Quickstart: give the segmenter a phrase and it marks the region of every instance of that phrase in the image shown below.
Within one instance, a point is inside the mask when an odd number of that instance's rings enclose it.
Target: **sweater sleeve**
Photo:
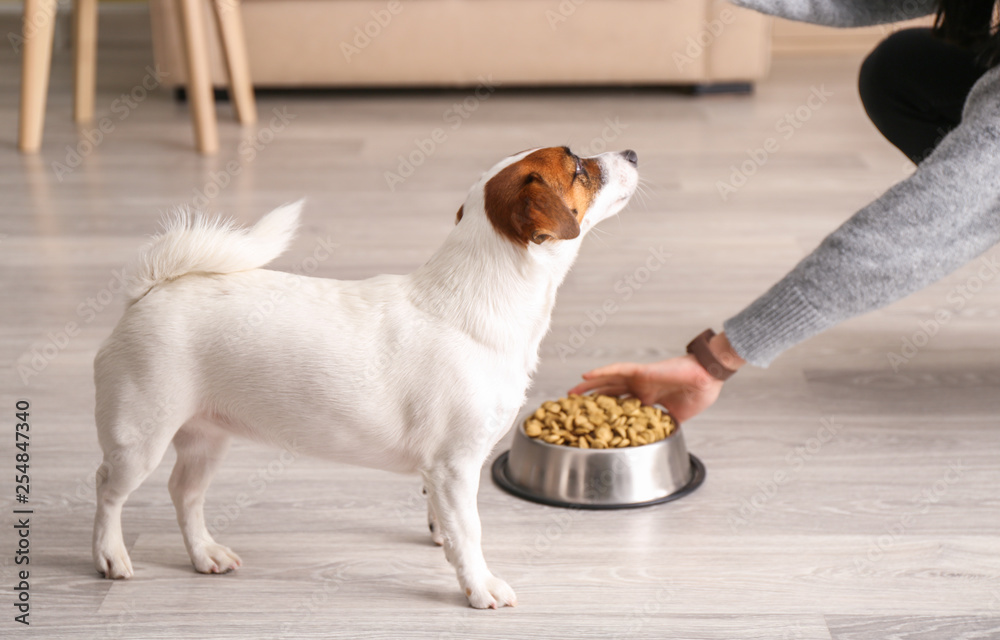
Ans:
[[[880,308],[936,281],[974,259],[1000,241],[1000,99],[1000,66],[987,72],[972,89],[965,104],[962,121],[917,168],[913,174],[846,221],[778,283],[739,314],[725,322],[725,331],[737,353],[753,365],[765,366],[786,349],[846,319]],[[1000,265],[988,263],[992,273],[1000,273]]]
[[[935,12],[936,8],[936,0],[730,0],[733,4],[767,14],[793,20],[834,27],[858,27],[889,23],[925,16]]]

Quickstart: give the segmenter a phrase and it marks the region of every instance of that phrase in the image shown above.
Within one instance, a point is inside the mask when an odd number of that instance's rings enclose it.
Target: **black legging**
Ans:
[[[871,52],[862,65],[859,76],[859,92],[867,114],[882,134],[914,162],[918,163],[931,152],[945,135],[960,123],[963,105],[970,90],[987,69],[977,63],[973,51],[946,42],[932,35],[929,28],[916,28],[897,32],[885,39]]]

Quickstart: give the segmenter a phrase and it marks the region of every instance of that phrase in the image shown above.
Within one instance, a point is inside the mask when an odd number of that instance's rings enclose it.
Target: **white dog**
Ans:
[[[96,424],[105,459],[98,471],[93,551],[96,569],[108,578],[129,578],[134,572],[123,540],[120,517],[126,499],[158,465],[171,441],[178,454],[168,486],[189,555],[199,573],[225,573],[240,566],[240,557],[211,537],[202,514],[206,491],[233,434],[341,462],[422,475],[428,497],[431,531],[457,572],[459,583],[474,608],[516,605],[514,590],[488,570],[481,548],[481,529],[476,502],[482,464],[515,419],[536,366],[539,343],[548,329],[557,290],[578,253],[583,235],[598,222],[622,210],[638,186],[637,157],[631,150],[582,159],[559,147],[526,151],[500,162],[473,186],[444,245],[412,275],[383,275],[350,283],[260,269],[283,252],[295,232],[302,203],[282,206],[248,229],[181,215],[146,247],[131,272],[128,309],[95,358]]]

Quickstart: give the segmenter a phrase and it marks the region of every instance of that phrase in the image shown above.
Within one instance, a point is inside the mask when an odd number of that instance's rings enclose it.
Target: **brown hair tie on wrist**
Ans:
[[[687,353],[693,355],[700,365],[711,375],[718,380],[725,381],[737,372],[725,367],[712,352],[709,347],[709,341],[717,334],[711,329],[707,329],[695,338],[688,344],[686,349]]]

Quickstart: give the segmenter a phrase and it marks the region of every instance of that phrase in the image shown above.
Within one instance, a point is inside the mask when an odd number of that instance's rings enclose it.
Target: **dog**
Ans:
[[[456,571],[460,587],[475,609],[517,605],[512,587],[491,573],[482,554],[477,499],[481,468],[524,402],[560,285],[578,254],[583,236],[597,223],[623,210],[638,185],[638,156],[631,150],[580,158],[564,146],[523,151],[498,163],[477,181],[456,214],[456,223],[442,245],[424,265],[409,275],[379,275],[363,281],[339,281],[261,269],[285,250],[297,228],[302,202],[279,207],[249,229],[188,214],[177,215],[141,252],[127,275],[127,309],[95,357],[96,426],[104,457],[96,477],[97,504],[93,540],[94,565],[107,579],[130,578],[134,571],[121,534],[121,512],[126,499],[158,465],[171,442],[178,456],[168,485],[186,547],[196,571],[223,574],[242,565],[236,553],[215,541],[206,527],[203,509],[206,490],[234,435],[331,460],[423,476],[430,529]]]

